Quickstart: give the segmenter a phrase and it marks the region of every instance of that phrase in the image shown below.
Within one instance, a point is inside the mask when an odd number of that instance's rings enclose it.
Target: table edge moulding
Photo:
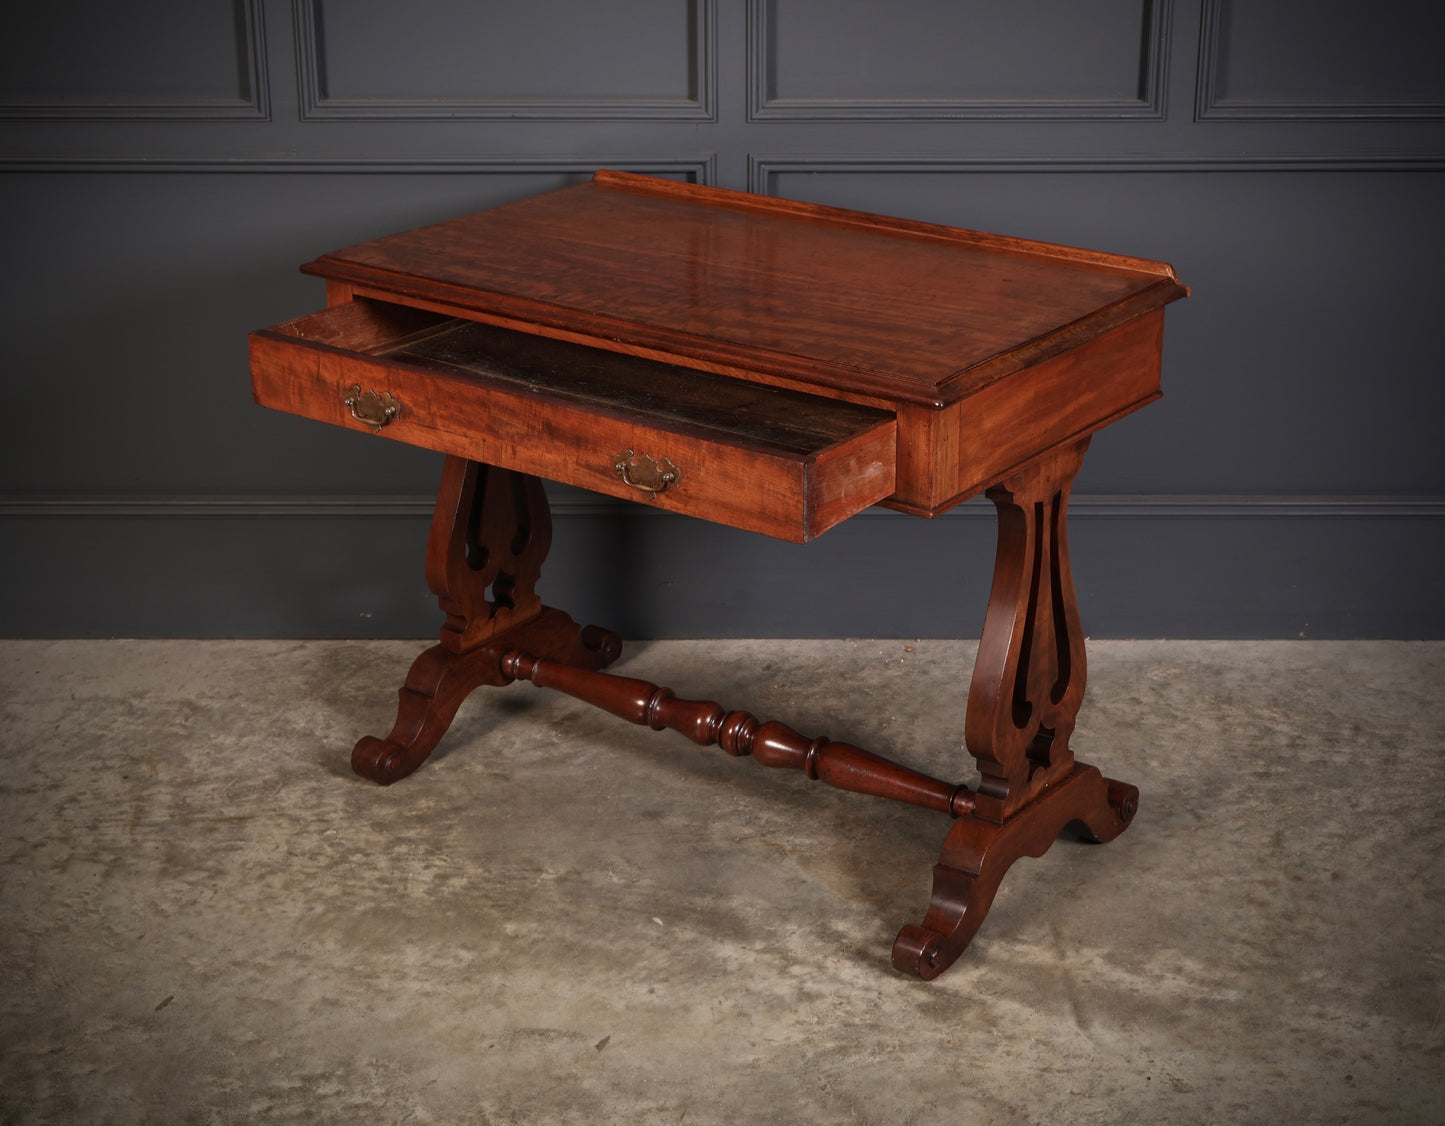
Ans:
[[[330,253],[301,268],[327,280],[327,308],[250,335],[253,394],[259,404],[446,454],[426,555],[425,577],[445,616],[438,642],[411,665],[391,733],[358,741],[351,762],[360,775],[390,785],[421,766],[473,689],[525,681],[564,692],[623,718],[842,788],[922,806],[950,818],[923,920],[901,928],[892,951],[897,969],[931,980],[970,943],[1013,861],[1043,854],[1065,828],[1107,842],[1130,824],[1139,792],[1074,759],[1069,743],[1085,689],[1086,655],[1067,549],[1068,494],[1094,432],[1159,397],[1164,306],[1189,292],[1163,263],[619,172],[600,171],[588,182]],[[621,638],[540,603],[535,588],[552,541],[544,478],[793,542],[806,542],[874,503],[930,518],[983,491],[997,508],[998,540],[991,591],[968,697],[964,741],[981,775],[976,788],[926,775],[867,751],[603,670],[621,655]]]

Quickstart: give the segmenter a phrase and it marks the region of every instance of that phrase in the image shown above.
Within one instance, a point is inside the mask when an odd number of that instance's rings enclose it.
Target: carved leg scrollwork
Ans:
[[[427,549],[426,579],[447,617],[441,633],[441,644],[454,652],[465,652],[509,626],[536,616],[542,608],[534,588],[551,543],[550,510],[542,484],[536,477],[450,456],[445,463]]]
[[[1061,831],[1073,824],[1098,841],[1110,840],[1127,827],[1137,807],[1138,789],[1103,777],[1096,768],[1075,761],[1069,746],[1086,681],[1085,651],[1069,561],[1066,523],[1069,490],[1088,445],[1086,441],[1043,457],[988,491],[998,513],[999,538],[992,589],[969,695],[964,737],[982,775],[972,811],[957,820],[946,838],[934,876],[931,904],[921,925],[903,927],[894,945],[893,962],[899,969],[931,980],[954,962],[978,931],[1006,871],[1021,856],[1042,856]]]
[[[1041,856],[1063,829],[1073,825],[1097,841],[1109,841],[1127,827],[1137,806],[1138,791],[1074,760],[1069,745],[1086,677],[1084,646],[1070,570],[1066,527],[1069,490],[1088,443],[1083,442],[1035,461],[987,492],[998,511],[999,537],[993,585],[968,701],[965,740],[983,775],[978,792],[915,771],[851,745],[803,736],[790,728],[706,701],[687,701],[650,682],[597,674],[620,654],[620,638],[596,627],[581,628],[563,612],[543,607],[534,591],[551,539],[550,517],[541,483],[532,477],[454,458],[447,459],[428,545],[427,578],[446,615],[439,643],[417,658],[401,691],[397,720],[387,739],[363,738],[352,752],[355,771],[386,785],[416,770],[441,738],[473,688],[524,679],[571,694],[635,723],[679,731],[702,745],[716,744],[732,755],[753,755],[762,765],[793,767],[836,787],[914,804],[956,817],[935,867],[931,902],[922,924],[903,927],[893,947],[893,962],[900,970],[931,979],[950,966],[976,934],[1007,871],[1020,856]]]
[[[983,773],[978,798],[978,815],[1000,822],[1050,785],[1067,777],[1073,763],[1069,741],[1084,693],[1086,674],[1085,651],[1069,561],[1066,529],[1068,493],[1088,445],[1087,440],[1041,460],[987,491],[997,510],[999,532],[993,584],[969,694],[964,741]]]
[[[929,909],[921,925],[903,927],[894,943],[892,958],[895,968],[930,981],[947,969],[970,943],[985,918],[1004,875],[1018,858],[1042,856],[1064,829],[1074,827],[1098,843],[1112,840],[1127,827],[1137,807],[1138,789],[1103,777],[1095,767],[1076,763],[1068,777],[1054,785],[1026,809],[1001,825],[974,815],[959,818],[949,831],[933,874],[933,889]]]
[[[421,654],[413,664],[399,695],[397,722],[385,740],[366,736],[355,745],[351,762],[356,773],[387,785],[413,772],[425,761],[449,727],[464,699],[478,686],[511,683],[500,667],[501,654],[518,646],[560,662],[597,670],[620,655],[620,637],[597,627],[580,628],[566,613],[544,607],[534,590],[551,542],[550,510],[541,482],[535,477],[455,457],[447,457],[428,542],[426,577],[446,616],[438,644]]]

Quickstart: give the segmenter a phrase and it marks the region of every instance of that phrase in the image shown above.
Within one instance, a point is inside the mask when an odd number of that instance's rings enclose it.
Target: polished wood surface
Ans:
[[[250,347],[255,397],[260,404],[454,455],[796,542],[809,540],[895,491],[896,421],[887,411],[507,330],[387,302],[359,299],[252,334]],[[630,450],[630,458],[667,459],[678,471],[678,480],[661,492],[648,492],[617,470],[618,457]],[[376,426],[347,404],[352,387],[395,403],[395,415]]]
[[[1110,841],[1127,827],[1138,809],[1138,789],[1103,777],[1096,768],[1076,761],[1069,744],[1087,683],[1085,645],[1072,576],[1067,537],[1067,498],[1088,444],[1087,440],[1039,458],[987,491],[997,510],[999,532],[992,589],[970,686],[964,740],[982,775],[970,811],[950,829],[935,869],[929,909],[921,925],[903,927],[894,945],[894,966],[930,980],[956,960],[975,935],[1008,868],[1023,856],[1042,856],[1062,830],[1073,825],[1097,842]]]
[[[893,489],[871,500],[918,515],[935,516],[1007,476],[1041,451],[1072,443],[1159,397],[1163,307],[1189,292],[1162,263],[619,173],[599,172],[591,182],[334,252],[302,267],[326,278],[332,304],[370,297],[636,358],[883,409],[899,426]],[[851,459],[855,472],[871,461],[864,455]]]
[[[1000,822],[1068,774],[1074,765],[1069,743],[1085,690],[1086,666],[1084,640],[1071,571],[1066,529],[1069,491],[1084,456],[1086,443],[1046,456],[988,491],[998,513],[998,541],[993,583],[971,683],[965,731],[966,745],[983,774],[978,797],[978,815]]]
[[[899,430],[896,492],[883,504],[918,515],[935,516],[1013,474],[1044,452],[1061,452],[1119,418],[1159,398],[1164,312],[1160,310],[1133,319],[1071,350],[1024,369],[938,410],[900,403],[897,414]]]
[[[479,319],[506,319],[547,335],[571,333],[602,349],[658,349],[672,359],[718,363],[744,378],[768,374],[905,401],[933,403],[955,400],[1013,371],[1048,358],[1185,294],[1169,266],[1154,262],[606,171],[591,182],[334,252],[303,268],[325,277],[456,305]]]
[[[901,928],[891,952],[896,968],[927,979],[942,973],[973,940],[1009,867],[1021,857],[1042,855],[1066,827],[1103,842],[1126,829],[1138,807],[1138,790],[1074,759],[1072,738],[1087,679],[1084,638],[1069,561],[1067,498],[1093,433],[1159,396],[1164,305],[1188,293],[1164,264],[605,171],[587,184],[329,254],[304,268],[326,278],[329,309],[251,335],[253,383],[258,403],[447,453],[427,554],[426,577],[445,615],[439,642],[411,666],[390,735],[356,743],[353,768],[387,785],[420,767],[472,689],[522,680],[563,691],[626,719],[854,791],[915,804],[951,818],[922,922]],[[875,502],[930,517],[985,489],[999,516],[994,576],[961,736],[981,775],[977,790],[923,774],[876,754],[602,670],[622,651],[619,637],[542,605],[535,590],[552,537],[541,476],[782,538],[805,541]]]
[[[955,816],[973,811],[975,802],[967,787],[927,776],[855,746],[820,737],[810,738],[779,722],[763,722],[747,711],[725,709],[716,702],[681,700],[668,688],[641,680],[610,675],[513,649],[502,656],[501,670],[509,676],[563,692],[638,725],[677,731],[700,745],[716,745],[733,757],[751,756],[762,765],[802,770],[808,778],[845,790],[884,797]]]
[[[541,483],[536,478],[450,456],[445,463],[427,546],[426,579],[445,616],[439,643],[416,658],[400,691],[397,720],[387,738],[364,737],[354,746],[351,762],[356,773],[387,786],[417,770],[447,731],[460,705],[473,690],[483,685],[502,686],[514,679],[502,670],[502,656],[519,645],[549,659],[592,669],[604,668],[621,654],[621,638],[605,629],[578,626],[566,613],[543,606],[534,589],[551,543],[550,510]]]
[[[1114,839],[1129,826],[1137,810],[1138,788],[1103,777],[1096,768],[1078,762],[1069,774],[1042,792],[1028,807],[1001,823],[974,816],[958,818],[946,835],[939,862],[933,869],[933,885],[929,908],[921,924],[902,927],[891,951],[894,967],[904,972],[931,981],[956,961],[978,932],[1006,873],[1019,858],[1043,856],[1065,830],[1072,829],[1084,838],[1100,844]]]

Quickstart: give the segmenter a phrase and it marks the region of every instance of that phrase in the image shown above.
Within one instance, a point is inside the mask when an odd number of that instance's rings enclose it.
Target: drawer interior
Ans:
[[[475,322],[423,310],[364,298],[274,327],[273,332],[374,357],[383,362],[422,371],[504,385],[551,399],[575,403],[590,411],[742,445],[806,457],[820,453],[894,418],[892,412]]]

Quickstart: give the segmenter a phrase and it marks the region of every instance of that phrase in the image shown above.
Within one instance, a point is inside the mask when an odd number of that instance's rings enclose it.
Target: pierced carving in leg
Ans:
[[[427,550],[427,582],[447,616],[441,635],[441,644],[456,652],[465,652],[509,626],[537,615],[542,607],[534,588],[551,543],[550,510],[541,481],[534,477],[458,458],[447,458]]]
[[[1086,686],[1086,658],[1069,560],[1066,525],[1068,494],[1088,444],[1087,440],[1035,461],[987,492],[997,509],[999,535],[993,583],[969,695],[964,739],[982,774],[973,810],[955,823],[946,838],[935,874],[930,906],[921,926],[904,926],[893,948],[897,968],[929,979],[938,975],[960,955],[978,930],[1007,869],[1022,856],[1041,856],[1064,828],[1075,824],[1097,841],[1110,840],[1127,826],[1137,806],[1138,789],[1104,778],[1096,768],[1075,762],[1069,743]]]
[[[551,543],[550,510],[541,482],[535,477],[455,457],[446,458],[427,548],[426,578],[446,616],[438,644],[417,657],[400,692],[397,722],[385,740],[365,736],[351,753],[354,771],[385,785],[414,772],[430,754],[450,726],[462,702],[477,686],[509,684],[499,667],[504,649],[519,646],[565,663],[595,669],[611,663],[622,651],[618,635],[596,627],[579,628],[565,613],[543,607],[534,589]]]
[[[1067,535],[1067,495],[1087,442],[1038,462],[987,492],[997,509],[999,534],[993,584],[969,696],[964,738],[982,773],[979,815],[999,822],[1070,772],[1074,760],[1068,746],[1086,682],[1086,658],[1068,556]]]

